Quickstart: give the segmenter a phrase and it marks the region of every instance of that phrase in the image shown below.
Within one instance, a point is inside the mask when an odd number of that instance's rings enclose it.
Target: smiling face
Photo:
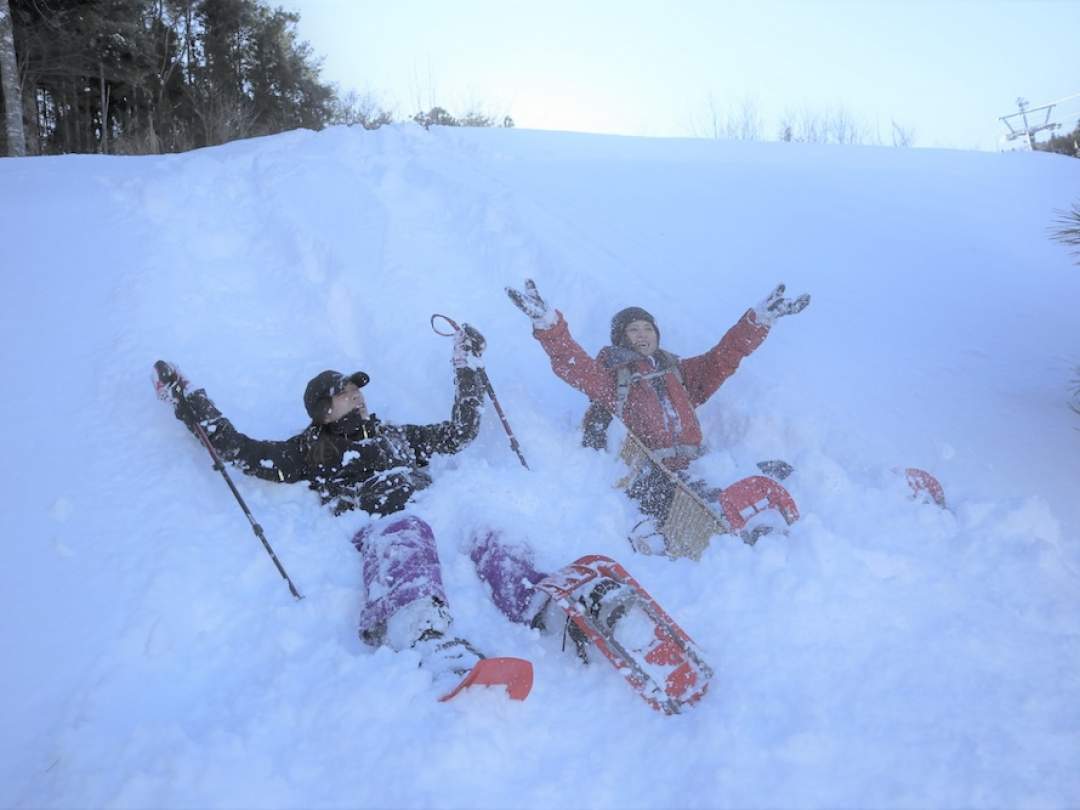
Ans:
[[[625,328],[624,333],[627,345],[646,357],[651,357],[656,351],[658,347],[658,335],[656,330],[650,322],[645,320],[636,320],[629,323]]]
[[[365,399],[360,389],[353,383],[349,382],[342,391],[331,398],[331,409],[325,421],[329,423],[335,422],[353,411],[359,411],[361,418],[367,419],[369,415]]]

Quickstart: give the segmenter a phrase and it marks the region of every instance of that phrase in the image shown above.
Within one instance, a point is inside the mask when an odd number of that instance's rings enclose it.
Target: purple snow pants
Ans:
[[[414,516],[403,515],[373,523],[360,530],[352,540],[362,557],[365,602],[362,607],[359,624],[360,635],[368,644],[377,645],[383,642],[388,621],[394,614],[420,600],[435,600],[443,605],[447,604],[433,532],[427,523]]]
[[[397,614],[419,602],[448,607],[435,540],[431,527],[417,516],[401,515],[375,522],[358,531],[352,542],[362,556],[365,597],[360,614],[359,627],[360,637],[368,644],[379,645],[385,640],[388,622]],[[532,556],[527,548],[501,543],[497,532],[485,531],[474,535],[469,553],[479,577],[490,586],[494,603],[512,622],[527,623],[532,619],[533,585],[545,576],[533,567]]]
[[[536,590],[532,587],[546,575],[535,570],[531,552],[525,547],[503,543],[496,532],[489,530],[474,535],[470,551],[470,557],[475,565],[478,576],[489,585],[495,605],[512,621],[518,623],[529,623],[536,611]]]

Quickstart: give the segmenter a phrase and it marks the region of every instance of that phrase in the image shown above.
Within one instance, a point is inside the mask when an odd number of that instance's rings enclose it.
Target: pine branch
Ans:
[[[1051,238],[1071,248],[1074,255],[1080,256],[1080,203],[1075,203],[1070,211],[1059,211],[1055,226],[1051,230]]]

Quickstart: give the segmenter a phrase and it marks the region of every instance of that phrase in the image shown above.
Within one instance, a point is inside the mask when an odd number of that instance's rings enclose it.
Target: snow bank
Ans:
[[[0,303],[5,514],[3,718],[0,805],[23,807],[593,806],[597,807],[1072,806],[1080,797],[1080,519],[1075,487],[1080,434],[1065,401],[1075,344],[1080,273],[1045,235],[1054,212],[1075,200],[1080,164],[1058,156],[638,139],[504,130],[432,130],[404,127],[296,132],[177,156],[136,158],[69,157],[0,161],[0,217],[7,285]],[[469,450],[433,464],[436,483],[414,505],[435,530],[458,628],[486,652],[533,659],[537,685],[523,705],[484,692],[439,705],[415,654],[365,649],[354,635],[362,578],[349,538],[367,518],[329,516],[304,486],[237,482],[305,599],[294,603],[202,449],[152,396],[149,367],[159,356],[176,362],[249,435],[283,438],[304,427],[303,384],[324,367],[369,372],[368,403],[382,418],[425,423],[445,418],[451,403],[450,345],[427,328],[433,311],[475,324],[489,337],[488,369],[532,468],[520,468],[492,412]],[[615,458],[580,448],[577,427],[586,401],[556,378],[502,288],[528,277],[562,310],[585,348],[599,350],[616,309],[642,304],[657,316],[665,348],[687,356],[704,350],[778,281],[814,297],[807,312],[784,321],[699,414],[713,450],[700,472],[720,485],[752,472],[757,459],[784,457],[798,468],[789,485],[804,515],[787,538],[766,537],[753,548],[717,537],[699,564],[633,556],[625,540],[637,512],[611,485],[620,472]],[[540,567],[555,568],[588,551],[617,556],[704,647],[719,676],[698,710],[672,719],[655,714],[604,666],[583,667],[554,641],[501,618],[463,552],[471,532],[489,526],[533,547]],[[911,501],[894,467],[927,467],[944,483],[950,511]]]

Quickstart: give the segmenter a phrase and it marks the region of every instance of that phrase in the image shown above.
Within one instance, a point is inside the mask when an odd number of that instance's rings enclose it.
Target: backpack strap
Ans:
[[[681,387],[686,387],[678,356],[662,350],[657,351],[661,366],[655,370],[644,374],[634,372],[630,366],[642,356],[624,347],[609,346],[604,349],[597,358],[606,368],[615,370],[616,380],[614,412],[622,421],[631,385],[640,380],[649,380],[663,376],[669,373],[674,374]],[[593,447],[606,447],[606,437],[607,421],[602,422],[599,418],[590,420],[591,409],[586,415],[586,439],[584,443]]]
[[[631,369],[629,364],[618,366],[616,373],[616,412],[620,419],[624,419],[624,411],[628,398],[630,386],[635,380],[635,374]]]
[[[616,370],[616,410],[621,420],[624,416],[624,412],[629,393],[630,386],[634,383],[663,377],[670,373],[674,375],[679,383],[685,390],[686,386],[679,362],[676,356],[664,353],[663,358],[668,364],[647,373],[633,372],[629,364],[619,365]]]

